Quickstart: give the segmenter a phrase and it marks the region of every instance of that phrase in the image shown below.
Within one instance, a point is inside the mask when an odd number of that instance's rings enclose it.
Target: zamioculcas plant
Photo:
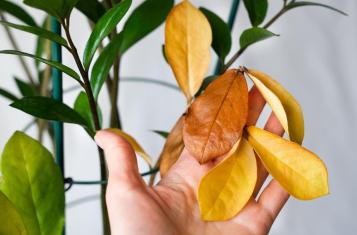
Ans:
[[[23,97],[19,98],[5,89],[0,89],[0,95],[13,101],[11,106],[35,117],[40,135],[37,141],[22,132],[16,132],[7,143],[1,157],[0,200],[0,234],[23,235],[57,235],[62,233],[64,222],[64,183],[76,184],[75,180],[63,177],[51,154],[40,142],[45,129],[53,137],[53,127],[42,120],[76,124],[81,126],[91,138],[103,127],[102,120],[108,118],[110,131],[125,138],[133,148],[149,165],[151,169],[142,175],[151,175],[150,184],[154,183],[155,173],[159,170],[163,177],[175,163],[185,147],[201,164],[211,162],[217,165],[202,178],[198,191],[198,201],[203,221],[229,220],[244,207],[253,194],[257,179],[257,159],[262,162],[267,171],[275,178],[288,193],[301,200],[313,199],[328,194],[327,170],[322,161],[313,153],[303,147],[304,125],[302,110],[292,95],[276,81],[264,73],[242,66],[236,69],[231,69],[232,64],[253,44],[278,35],[268,30],[273,23],[291,9],[306,6],[320,6],[344,14],[340,10],[319,3],[291,0],[283,0],[281,9],[264,24],[268,8],[268,0],[243,0],[252,27],[243,31],[239,38],[240,49],[227,59],[232,43],[231,32],[239,1],[233,0],[230,19],[227,23],[209,9],[197,7],[185,0],[174,6],[174,0],[146,0],[131,12],[120,30],[116,26],[124,19],[132,4],[132,0],[24,0],[24,4],[38,9],[49,15],[40,26],[22,7],[7,0],[0,0],[0,25],[4,26],[15,50],[1,50],[0,54],[12,55],[34,59],[38,75],[33,77],[24,60],[20,60],[28,78],[26,82],[19,79],[15,80]],[[118,101],[119,85],[120,81],[147,82],[181,90],[187,101],[187,107],[170,132],[154,131],[167,139],[162,152],[154,167],[151,158],[135,139],[122,129]],[[134,45],[162,24],[166,19],[163,52],[165,59],[171,67],[179,87],[158,80],[134,78],[125,79],[120,77],[120,64],[125,61],[123,56]],[[251,80],[268,104],[286,132],[288,138],[283,138],[254,126],[249,120],[249,101],[247,79]],[[48,78],[59,72],[63,73],[66,79],[73,79],[77,84],[78,95],[72,106],[50,97],[51,86]],[[91,33],[85,44],[83,53],[77,50],[78,44],[73,41],[70,26],[70,19],[74,7],[87,17]],[[36,54],[18,51],[16,40],[11,33],[11,28],[38,36]],[[103,151],[98,148],[101,178],[101,198],[104,234],[110,234],[105,199],[107,173]],[[55,53],[49,46],[53,45],[68,51],[76,64],[76,68],[71,68],[52,58]],[[108,90],[111,109],[109,114],[101,113],[100,93],[104,86]],[[207,77],[211,61],[211,47],[218,57],[215,72]],[[63,34],[50,31],[50,22],[62,25]],[[12,15],[23,23],[17,24],[6,21],[6,14]]]

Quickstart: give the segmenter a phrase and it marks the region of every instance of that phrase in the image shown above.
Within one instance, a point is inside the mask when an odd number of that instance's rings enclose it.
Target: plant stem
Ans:
[[[101,129],[100,125],[99,118],[96,101],[95,101],[89,79],[88,71],[84,68],[72,39],[69,28],[69,18],[62,23],[68,42],[70,51],[81,74],[83,81],[83,88],[84,88],[88,98],[92,115],[94,122],[95,128],[97,131]],[[106,186],[102,184],[101,189],[101,204],[103,220],[103,229],[105,235],[110,235],[110,230],[108,214],[105,197],[106,193]],[[107,180],[107,170],[103,151],[98,147],[100,166],[100,172],[101,180]]]
[[[113,72],[113,79],[110,93],[111,105],[112,105],[110,119],[110,127],[113,127],[121,129],[122,128],[119,113],[118,104],[117,99],[118,101],[119,83],[119,79],[120,79],[119,75],[120,63],[120,57],[116,57],[118,58],[114,61]]]
[[[284,2],[283,6],[280,11],[269,20],[263,27],[265,29],[269,28],[274,22],[284,14],[287,10],[288,9],[286,9],[289,4],[288,4]],[[239,57],[243,54],[248,47],[244,47],[246,48],[240,48],[232,57],[224,66],[223,68],[223,72],[227,70]]]
[[[35,86],[36,84],[34,79],[26,62],[23,57],[19,56],[18,57],[19,61],[27,77],[32,85]],[[5,26],[4,26],[6,33],[10,41],[10,42],[15,50],[20,51],[18,44],[9,27]],[[3,21],[7,21],[7,20],[4,14],[0,12],[0,19]]]

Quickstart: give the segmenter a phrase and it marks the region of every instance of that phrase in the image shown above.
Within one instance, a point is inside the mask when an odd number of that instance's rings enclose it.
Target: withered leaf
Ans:
[[[184,121],[184,116],[181,116],[173,128],[168,136],[166,141],[162,152],[160,155],[160,170],[161,176],[164,176],[166,173],[176,161],[177,161],[183,150],[184,146],[182,134],[183,125]]]
[[[248,111],[248,90],[246,81],[243,74],[240,70],[229,70],[214,81],[208,86],[204,93],[197,98],[192,104],[188,110],[185,120],[183,131],[183,137],[185,146],[192,155],[201,163],[203,163],[225,154],[229,151],[242,135],[242,131],[246,123]]]

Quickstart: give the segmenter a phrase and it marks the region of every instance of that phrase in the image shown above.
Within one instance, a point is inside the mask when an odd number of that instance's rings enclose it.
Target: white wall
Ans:
[[[282,235],[326,234],[354,234],[357,229],[355,221],[355,213],[357,206],[353,201],[357,196],[357,180],[355,174],[357,159],[354,149],[357,117],[356,101],[357,95],[355,91],[357,84],[354,68],[357,69],[357,32],[356,28],[357,16],[357,2],[352,0],[320,0],[319,2],[330,4],[348,12],[350,16],[346,17],[320,8],[303,8],[292,11],[271,27],[272,31],[282,36],[268,40],[251,47],[234,66],[243,65],[264,71],[278,80],[294,94],[303,107],[306,121],[306,136],[304,145],[318,154],[325,162],[329,170],[330,195],[318,200],[303,202],[291,198],[271,230],[271,234]],[[157,157],[163,144],[162,138],[149,131],[153,129],[168,130],[185,107],[184,97],[178,92],[162,87],[147,84],[121,83],[120,88],[120,105],[124,128],[128,132],[135,136],[150,154]],[[132,48],[124,57],[121,69],[123,76],[149,77],[175,83],[172,73],[162,57],[161,48],[163,41],[163,26]],[[69,235],[82,234],[101,234],[100,210],[98,198],[98,186],[74,186],[67,195],[68,208],[67,213],[67,230]],[[65,124],[66,144],[66,175],[79,180],[91,180],[98,179],[98,164],[95,146],[80,127]],[[20,129],[29,121],[30,117],[8,106],[8,101],[0,98],[0,150],[4,146],[7,140],[16,129]],[[15,85],[11,79],[12,75],[24,76],[15,57],[0,56],[0,69],[1,73],[0,86],[15,90]],[[83,16],[75,11],[72,21],[72,31],[80,52],[83,52],[84,42],[90,33]],[[191,0],[196,6],[204,6],[213,10],[223,17],[227,17],[231,1],[225,0],[217,1]],[[241,7],[233,32],[233,52],[238,49],[239,33],[249,26],[247,14]],[[23,50],[31,52],[35,49],[33,37],[23,33],[16,32]],[[1,27],[0,32],[0,49],[11,48]],[[104,116],[109,116],[108,100],[105,91],[101,97]],[[282,1],[270,1],[270,15],[277,11]],[[72,105],[77,92],[73,92],[65,95],[65,103]],[[68,54],[64,54],[64,63],[75,66]],[[69,87],[75,84],[65,75],[64,86]],[[72,203],[81,198],[87,198],[88,202],[77,205]],[[39,21],[42,15],[39,11],[31,10]],[[141,172],[146,170],[145,165],[141,162]],[[134,1],[135,6],[142,1]],[[29,132],[35,136],[35,130]]]

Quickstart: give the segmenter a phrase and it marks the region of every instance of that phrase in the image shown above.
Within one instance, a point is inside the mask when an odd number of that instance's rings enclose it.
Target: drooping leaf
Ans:
[[[230,29],[229,28],[227,24],[217,15],[213,12],[205,8],[201,7],[200,9],[204,14],[208,20],[211,26],[213,39],[212,42],[212,47],[222,62],[223,62],[230,51],[232,42]]]
[[[182,116],[177,122],[170,132],[170,133],[167,138],[165,144],[161,153],[159,157],[160,161],[160,170],[161,176],[164,176],[167,172],[178,159],[180,156],[184,148],[183,137],[183,133],[182,135],[185,116]]]
[[[3,235],[27,235],[27,232],[24,224],[21,217],[14,206],[8,198],[0,191],[0,206],[1,210],[0,217],[1,224],[0,229],[0,234]]]
[[[78,0],[24,0],[23,2],[28,5],[46,12],[51,15],[62,21],[69,16],[72,10],[76,4],[77,4]]]
[[[247,119],[248,109],[248,90],[246,81],[242,72],[237,70],[229,70],[215,80],[206,88],[205,92],[197,98],[188,109],[183,130],[183,135],[185,146],[192,155],[201,163],[206,162],[214,158],[219,157],[227,153],[240,138]]]
[[[279,136],[258,128],[252,126],[247,129],[248,133],[248,140],[262,161],[265,167],[268,171],[280,184],[288,193],[301,200],[307,200],[316,198],[328,194],[328,179],[327,170],[323,162],[315,154],[295,143],[284,139]]]
[[[32,26],[36,26],[36,22],[35,21],[30,14],[21,7],[18,5],[12,2],[5,0],[0,0],[0,11],[3,11],[11,15],[28,25]]]
[[[15,78],[15,81],[18,88],[20,92],[23,96],[35,96],[37,92],[36,91],[34,87],[30,84],[23,81],[17,78]]]
[[[268,8],[268,0],[243,0],[244,4],[248,12],[248,13],[252,26],[257,26],[263,22],[266,16],[266,15]]]
[[[109,128],[111,129],[107,129],[107,130],[120,136],[127,140],[133,148],[135,152],[141,156],[151,167],[152,165],[152,160],[151,158],[144,150],[140,145],[132,136],[125,132],[121,130],[114,128]]]
[[[64,46],[68,46],[67,41],[62,37],[57,34],[40,27],[30,26],[14,24],[9,22],[1,21],[0,20],[0,24],[4,26],[10,27],[16,29],[33,34],[43,38],[45,38]]]
[[[188,1],[184,1],[174,7],[167,18],[165,29],[165,53],[169,63],[175,75],[177,81],[181,89],[189,101],[194,96],[199,89],[210,64],[210,48],[212,40],[212,32],[208,21],[202,12],[201,12]]]
[[[10,92],[2,88],[0,88],[0,96],[2,96],[6,98],[11,101],[15,101],[18,100],[18,97]]]
[[[101,90],[102,87],[109,73],[114,61],[117,57],[119,52],[122,40],[122,33],[121,33],[117,35],[112,39],[112,40],[103,50],[97,59],[94,65],[91,73],[91,77],[90,81],[94,97],[97,99]]]
[[[92,32],[86,44],[83,57],[83,63],[85,68],[88,69],[95,53],[102,40],[112,32],[128,10],[131,4],[131,0],[124,0],[116,5],[108,11],[99,19]]]
[[[126,52],[132,46],[162,24],[166,18],[170,10],[173,6],[174,2],[173,0],[147,0],[137,7],[129,17],[124,26],[123,31],[124,36],[120,52],[122,54]]]
[[[254,83],[267,102],[270,106],[286,132],[289,134],[290,140],[300,144],[303,142],[304,134],[304,119],[302,110],[300,106],[296,100],[284,87],[274,80],[269,76],[261,72],[254,70],[249,69],[247,72],[249,78],[251,78]]]
[[[24,112],[36,117],[48,120],[59,121],[67,123],[73,123],[86,126],[87,122],[75,111],[63,103],[55,100],[51,98],[45,97],[36,96],[34,97],[25,97],[12,103],[11,106]]]
[[[242,138],[236,151],[235,151],[206,174],[201,180],[198,191],[198,201],[202,219],[206,221],[219,221],[231,219],[233,217],[244,207],[251,197],[255,187],[257,179],[257,166],[254,152],[248,141]]]
[[[35,55],[30,54],[14,50],[2,50],[1,52],[0,50],[0,54],[9,54],[13,55],[22,56],[28,57],[34,59],[51,66],[58,69],[63,72],[75,79],[78,80],[80,80],[80,78],[78,74],[75,71],[68,67],[62,64],[55,61],[49,60],[35,56]]]
[[[242,48],[246,48],[251,45],[255,43],[269,38],[275,36],[279,36],[263,28],[254,27],[246,30],[241,34],[240,39],[240,47]]]
[[[97,22],[105,13],[105,9],[103,5],[100,1],[96,0],[79,0],[76,5],[75,7],[93,22]]]
[[[167,139],[167,138],[169,134],[169,132],[158,130],[152,130],[153,132],[159,135],[165,139]]]
[[[63,177],[50,152],[46,149],[37,141],[21,132],[16,132],[10,139],[6,145],[2,155],[1,168],[4,180],[2,187],[2,191],[11,201],[22,218],[27,231],[29,235],[49,234],[54,235],[61,235],[64,223],[64,190]]]
[[[298,7],[309,6],[314,6],[323,7],[347,16],[347,13],[344,12],[338,9],[328,5],[314,2],[302,1],[291,1],[285,8],[286,10],[290,10]]]

